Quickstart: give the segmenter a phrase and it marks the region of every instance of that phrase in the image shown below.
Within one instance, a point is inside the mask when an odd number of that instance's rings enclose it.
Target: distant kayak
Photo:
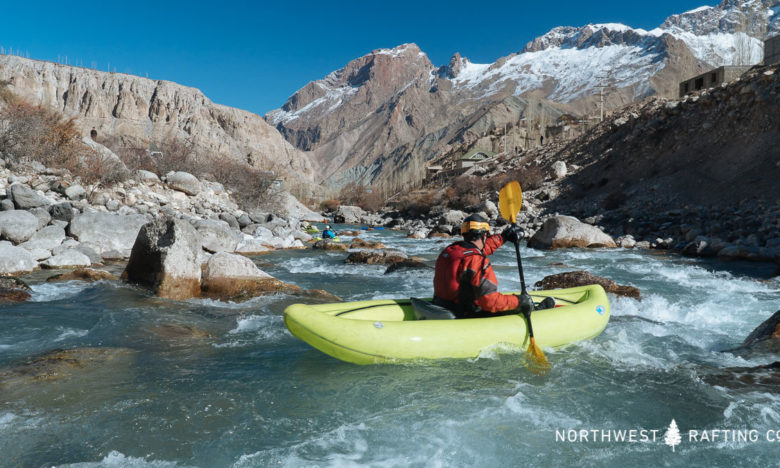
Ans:
[[[494,349],[526,350],[529,341],[526,321],[522,315],[510,315],[494,317],[450,320],[426,320],[418,319],[410,299],[392,299],[312,305],[294,304],[287,307],[284,313],[285,324],[292,334],[315,348],[340,360],[358,364],[392,363],[424,360],[477,358],[481,353]],[[604,289],[599,284],[567,289],[529,292],[536,303],[547,297],[554,297],[557,307],[549,309],[534,311],[532,317],[535,339],[540,347],[554,348],[595,337],[601,333],[609,321],[610,306]]]
[[[312,227],[307,229],[304,231],[308,234],[315,234],[320,232],[318,228],[314,227]]]

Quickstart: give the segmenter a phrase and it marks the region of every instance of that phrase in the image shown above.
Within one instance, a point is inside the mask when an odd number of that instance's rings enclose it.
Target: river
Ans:
[[[116,358],[77,370],[62,379],[8,384],[0,397],[0,466],[238,466],[481,466],[669,465],[720,466],[776,465],[780,439],[779,386],[728,385],[712,377],[722,368],[758,366],[780,359],[761,353],[731,352],[756,326],[780,308],[780,281],[755,279],[772,273],[772,266],[722,263],[633,250],[566,250],[545,252],[522,248],[526,278],[530,285],[549,274],[580,269],[640,288],[642,301],[611,296],[612,319],[598,338],[545,353],[553,366],[546,376],[529,373],[522,354],[487,354],[475,360],[432,362],[404,365],[357,366],[333,359],[290,335],[281,319],[284,307],[301,299],[277,294],[234,305],[208,300],[171,301],[157,299],[135,288],[115,283],[43,283],[44,271],[31,276],[33,301],[0,308],[0,367],[7,368],[54,348],[102,348],[122,350]],[[345,254],[306,250],[277,251],[255,259],[268,273],[304,288],[325,289],[347,300],[431,295],[432,270],[383,274],[385,267],[344,265]],[[444,241],[406,239],[401,232],[373,231],[362,235],[433,262]],[[503,291],[520,289],[513,249],[503,247],[492,258]],[[679,443],[665,437],[673,419],[680,430]]]

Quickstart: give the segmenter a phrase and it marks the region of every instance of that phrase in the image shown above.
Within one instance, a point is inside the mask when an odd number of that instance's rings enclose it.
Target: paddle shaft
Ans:
[[[519,275],[521,283],[521,294],[525,295],[527,292],[521,258],[519,246],[519,241],[514,242],[514,243]],[[528,326],[529,334],[529,338],[534,338],[530,315],[532,311],[524,312]]]

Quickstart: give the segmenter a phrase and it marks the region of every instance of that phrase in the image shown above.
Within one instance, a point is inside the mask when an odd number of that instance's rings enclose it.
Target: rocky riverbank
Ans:
[[[36,163],[10,166],[0,159],[0,275],[21,275],[40,268],[77,268],[128,259],[141,227],[155,219],[166,217],[182,220],[190,225],[198,237],[197,260],[204,265],[212,255],[222,252],[248,255],[262,253],[274,249],[302,248],[312,237],[300,229],[301,220],[321,220],[321,216],[307,209],[287,193],[277,192],[268,195],[275,197],[274,209],[266,211],[242,211],[221,184],[199,179],[185,172],[171,172],[161,179],[149,171],[136,171],[132,178],[109,187],[84,184],[66,170],[46,168]]]
[[[541,249],[579,247],[610,247],[654,249],[668,251],[686,256],[777,263],[776,275],[780,275],[780,201],[746,200],[736,205],[722,207],[686,206],[685,208],[658,212],[650,208],[642,210],[637,207],[593,213],[575,205],[566,216],[552,211],[544,204],[557,194],[556,177],[550,177],[541,187],[524,193],[523,208],[518,217],[518,224],[524,229],[529,247]],[[489,220],[496,230],[507,223],[499,214],[496,204],[498,196],[494,193],[480,204],[468,207],[464,210],[454,210],[441,206],[434,206],[423,216],[407,219],[397,210],[389,208],[377,213],[371,213],[354,206],[340,206],[336,211],[322,214],[343,222],[405,230],[410,238],[425,238],[459,236],[460,223],[469,213],[479,213]]]

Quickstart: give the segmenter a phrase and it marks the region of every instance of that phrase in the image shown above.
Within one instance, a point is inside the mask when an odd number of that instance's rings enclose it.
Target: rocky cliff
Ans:
[[[549,122],[563,112],[593,115],[602,85],[606,88],[606,110],[617,108],[652,95],[676,96],[679,81],[718,65],[756,63],[762,59],[762,38],[780,32],[780,0],[725,0],[717,7],[704,7],[669,17],[660,27],[647,31],[618,24],[601,24],[578,27],[558,27],[528,43],[520,52],[504,57],[491,64],[475,64],[456,53],[446,66],[435,67],[415,44],[407,44],[391,49],[376,50],[296,92],[282,107],[264,116],[295,146],[308,152],[324,168],[319,178],[336,186],[352,181],[368,184],[419,178],[426,162],[439,155],[467,148],[489,132],[535,119]]]
[[[206,154],[220,154],[243,160],[261,169],[277,171],[282,177],[289,176],[311,181],[314,171],[312,163],[304,153],[294,147],[260,117],[249,112],[213,103],[199,90],[166,81],[149,79],[118,73],[111,73],[0,54],[0,80],[9,81],[11,92],[31,102],[55,108],[70,117],[74,117],[86,136],[94,126],[100,136],[112,136],[120,138],[127,146],[148,147],[150,142],[157,142],[173,139],[185,139],[192,142]]]

